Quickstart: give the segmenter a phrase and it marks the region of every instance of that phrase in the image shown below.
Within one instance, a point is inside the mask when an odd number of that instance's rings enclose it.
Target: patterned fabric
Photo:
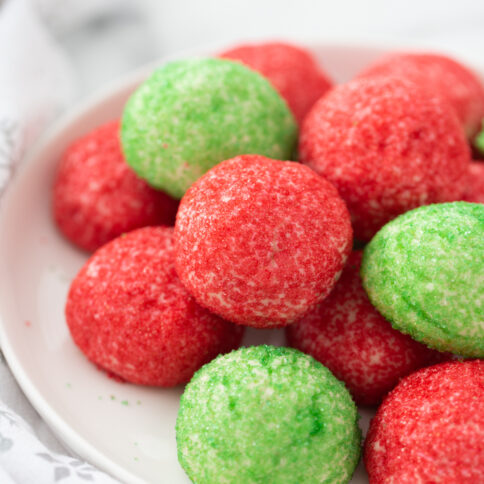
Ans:
[[[0,354],[0,484],[47,484],[59,482],[63,484],[116,484],[115,480],[86,463],[72,456],[51,432],[45,423],[30,405],[13,378],[1,353]]]
[[[25,0],[8,0],[0,5],[0,91],[1,95],[0,110],[0,192],[3,190],[13,171],[27,148],[45,127],[73,97],[74,78],[68,61],[43,26],[29,3]]]
[[[64,54],[44,26],[32,4],[27,0],[0,0],[0,197],[4,191],[18,164],[25,152],[46,127],[72,99],[75,89],[74,77],[69,63]],[[115,480],[88,464],[74,457],[61,445],[29,403],[19,388],[0,352],[0,484],[47,484],[60,482],[64,484],[114,484]]]
[[[21,418],[4,404],[0,402],[0,482],[5,483],[30,483],[45,484],[61,482],[65,484],[79,484],[83,483],[112,484],[116,482],[111,478],[90,465],[76,458],[50,451],[38,440],[30,426]]]

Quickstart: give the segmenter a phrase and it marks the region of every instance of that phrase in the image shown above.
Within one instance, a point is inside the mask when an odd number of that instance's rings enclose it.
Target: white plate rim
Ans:
[[[181,51],[144,65],[106,84],[85,99],[79,102],[62,115],[46,130],[26,153],[12,177],[2,197],[0,205],[0,236],[11,197],[24,174],[28,171],[32,161],[63,131],[64,127],[91,110],[95,105],[112,97],[122,90],[139,83],[156,67],[172,60],[192,56],[201,56],[220,51],[231,45],[216,43],[208,46]],[[6,330],[7,322],[0,308],[0,344],[1,350],[17,382],[32,405],[59,439],[77,454],[100,469],[125,482],[140,483],[146,482],[113,461],[98,450],[69,426],[55,411],[27,375],[10,342]],[[283,40],[306,46],[310,49],[325,48],[345,49],[361,48],[383,51],[401,51],[405,50],[420,51],[431,51],[427,48],[409,43],[395,42],[392,38],[386,41],[356,40],[349,42],[340,41],[328,42],[317,41],[313,38],[295,38],[288,37]],[[272,40],[265,38],[239,40],[236,44]],[[469,66],[479,72],[475,65]]]

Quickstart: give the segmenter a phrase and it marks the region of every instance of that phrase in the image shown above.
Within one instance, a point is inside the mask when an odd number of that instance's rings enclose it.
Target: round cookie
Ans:
[[[162,189],[176,198],[180,198],[189,186],[211,167],[224,160],[244,153],[256,153],[276,158],[290,159],[296,143],[297,127],[294,119],[285,102],[267,80],[252,70],[238,63],[220,59],[187,59],[169,63],[156,70],[129,99],[125,107],[122,120],[122,146],[127,161],[138,174],[154,187]]]
[[[472,137],[478,130],[484,117],[484,85],[477,75],[468,68],[455,60],[442,55],[426,53],[400,53],[386,56],[367,67],[358,77],[392,76],[409,80],[424,88],[434,95],[438,96],[452,107],[457,115],[468,137]]]
[[[430,96],[418,86],[407,81],[391,78],[357,79],[345,85],[337,86],[317,102],[305,119],[301,131],[299,146],[299,158],[302,163],[306,164],[333,183],[348,206],[352,219],[356,239],[368,240],[387,222],[402,213],[418,206],[461,199],[465,189],[470,153],[463,131],[452,109],[438,98]]]
[[[484,203],[484,163],[480,162],[472,162],[469,167],[467,189],[463,198],[463,200],[470,202],[477,203]]]
[[[357,423],[357,410],[346,388],[323,366],[311,357],[293,349],[268,346],[257,346],[241,349],[216,359],[197,372],[186,388],[182,397],[176,425],[176,435],[179,461],[191,480],[199,484],[211,484],[217,482],[244,484],[255,483],[275,484],[321,482],[348,483],[359,459],[360,447],[360,433]]]
[[[428,483],[446,483],[473,484],[484,482],[484,408],[482,401],[484,386],[484,362],[479,360],[459,362],[455,361],[423,369],[405,378],[386,398],[371,423],[365,444],[365,464],[372,484],[396,483],[401,484]]]
[[[238,61],[258,72],[268,79],[288,104],[297,121],[301,123],[303,119],[314,103],[332,87],[332,82],[324,72],[318,66],[310,51],[294,45],[278,42],[268,42],[264,43],[241,45],[221,53],[219,57]]]
[[[140,179],[126,163],[121,152],[119,137],[119,122],[115,121],[99,127],[71,144],[63,155],[58,168],[53,190],[53,214],[58,227],[69,240],[83,249],[92,251],[125,232],[148,225],[174,225],[178,203],[170,197],[162,192],[152,189],[144,180]]]
[[[242,328],[221,319],[199,306],[183,287],[175,272],[173,229],[166,227],[146,227],[121,236],[102,247],[88,260],[71,284],[66,305],[66,320],[74,342],[91,361],[103,369],[129,382],[141,384],[167,387],[187,382],[196,370],[220,353],[229,351],[239,346],[242,336]]]
[[[484,205],[464,202],[446,203],[417,208],[399,217],[383,227],[365,248],[361,270],[363,285],[373,305],[392,323],[393,327],[438,350],[451,352],[469,357],[484,357],[484,327],[483,323],[484,293]]]
[[[371,304],[361,284],[359,273],[362,253],[358,251],[351,254],[340,278],[329,296],[301,319],[286,328],[287,339],[290,345],[312,356],[332,371],[337,378],[344,382],[358,404],[369,405],[379,404],[382,399],[403,377],[424,366],[442,361],[447,356],[430,349],[391,327],[390,323],[383,318]]]
[[[191,187],[181,201],[175,226],[175,240],[177,248],[176,268],[182,282],[199,303],[224,318],[237,323],[257,327],[275,327],[290,324],[327,295],[338,278],[351,248],[352,232],[347,208],[332,185],[308,168],[298,163],[278,161],[255,155],[246,155],[224,161],[209,171]]]
[[[479,132],[474,139],[472,144],[473,152],[475,158],[482,161],[484,158],[484,118],[483,121],[481,125],[481,128]]]

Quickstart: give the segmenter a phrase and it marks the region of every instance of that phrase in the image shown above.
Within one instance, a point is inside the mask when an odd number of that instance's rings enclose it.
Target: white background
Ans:
[[[47,126],[46,119],[51,119],[61,106],[65,107],[73,97],[79,99],[87,96],[107,82],[122,75],[140,65],[178,51],[208,44],[234,44],[242,40],[269,39],[307,40],[332,43],[367,43],[425,47],[446,52],[484,69],[484,0],[321,0],[238,0],[0,0],[0,79],[0,114],[16,120],[18,145],[25,144]],[[37,437],[52,450],[66,452],[51,435],[45,425],[22,396],[5,364],[0,360],[0,399],[31,424]],[[12,463],[12,468],[21,473],[33,463],[27,459],[26,448],[21,451],[19,460]],[[6,5],[14,2],[20,15],[6,21]],[[37,91],[42,92],[41,99],[34,99]],[[40,114],[32,131],[30,124]],[[6,482],[4,476],[0,476],[1,483]]]
[[[120,4],[115,16],[111,9],[105,19],[97,19],[90,24],[77,28],[75,22],[57,35],[61,43],[67,50],[77,67],[82,94],[88,92],[104,82],[138,65],[166,54],[205,44],[233,44],[240,40],[270,38],[301,40],[306,39],[343,42],[394,42],[406,45],[417,45],[448,52],[468,62],[484,64],[484,0],[299,0],[295,1],[279,0],[117,0]],[[97,0],[80,2],[56,0],[66,14],[71,2],[80,11]]]

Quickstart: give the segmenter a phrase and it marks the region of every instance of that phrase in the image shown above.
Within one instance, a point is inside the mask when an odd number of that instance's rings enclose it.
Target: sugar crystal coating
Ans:
[[[347,209],[334,187],[311,170],[298,163],[278,161],[255,155],[246,155],[227,160],[210,170],[191,187],[181,201],[175,226],[175,240],[177,248],[177,270],[182,282],[199,303],[228,320],[255,327],[283,326],[294,321],[327,295],[338,278],[351,248],[352,233]]]
[[[468,176],[468,182],[466,191],[464,195],[463,200],[470,202],[477,203],[484,203],[484,163],[480,162],[472,162],[469,167]]]
[[[330,369],[337,378],[344,382],[358,404],[375,405],[397,384],[400,379],[423,366],[443,361],[445,355],[430,349],[391,327],[390,323],[383,318],[371,304],[361,284],[359,273],[362,253],[358,251],[351,254],[340,278],[329,296],[300,320],[287,327],[286,331],[290,345],[312,356]]]
[[[294,118],[284,101],[267,80],[255,72],[238,63],[220,59],[187,59],[169,63],[156,70],[129,99],[125,107],[122,120],[122,146],[127,161],[137,173],[155,187],[162,189],[179,199],[189,186],[211,167],[224,160],[240,154],[256,153],[276,158],[290,159],[296,142],[297,128]]]
[[[469,138],[478,131],[484,115],[484,85],[477,75],[461,63],[442,55],[426,53],[399,53],[385,56],[366,68],[358,77],[393,76],[412,81],[448,103],[455,111]]]
[[[286,43],[274,42],[241,45],[223,52],[220,57],[239,61],[260,73],[267,78],[286,101],[291,109],[297,121],[301,123],[303,119],[314,103],[332,87],[332,83],[326,74],[322,72],[315,60],[309,51],[300,47]]]
[[[119,137],[119,122],[115,121],[101,126],[72,143],[64,153],[59,165],[53,191],[53,212],[57,225],[65,236],[74,243],[85,250],[92,251],[125,232],[148,225],[173,225],[178,204],[175,200],[164,193],[153,189],[143,180],[138,177],[126,163],[121,152]]]
[[[474,484],[484,482],[484,408],[482,400],[484,392],[484,362],[480,360],[460,362],[456,361],[425,368],[405,378],[387,397],[371,423],[365,444],[365,462],[371,484],[457,483],[462,484]]]
[[[387,222],[398,215],[417,206],[433,203],[460,200],[464,192],[470,155],[465,137],[456,117],[449,106],[412,83],[394,78],[359,79],[333,89],[315,104],[303,123],[299,145],[299,159],[333,183],[349,207],[356,239],[368,240]]]
[[[171,386],[187,382],[196,370],[222,352],[230,351],[238,346],[242,337],[242,329],[217,317],[198,305],[182,286],[175,272],[173,237],[173,229],[166,227],[146,227],[129,233],[112,241],[95,252],[83,267],[71,284],[66,306],[66,320],[74,341],[88,358],[100,367],[132,383],[161,386]]]
[[[344,483],[348,482],[359,459],[360,432],[357,425],[357,410],[346,388],[323,366],[312,358],[296,350],[266,346],[256,346],[239,350],[218,358],[198,371],[187,386],[182,397],[176,425],[177,444],[179,461],[191,480],[199,484],[225,483],[249,484],[253,483],[278,484],[319,482]]]
[[[484,159],[484,119],[483,117],[479,131],[473,140],[472,144],[473,146],[473,154],[474,152],[476,158],[480,160]]]
[[[470,357],[484,357],[484,205],[464,202],[444,203],[417,208],[397,218],[382,228],[365,248],[361,270],[363,285],[372,303],[392,324],[394,328],[411,335],[415,339],[433,348]]]

